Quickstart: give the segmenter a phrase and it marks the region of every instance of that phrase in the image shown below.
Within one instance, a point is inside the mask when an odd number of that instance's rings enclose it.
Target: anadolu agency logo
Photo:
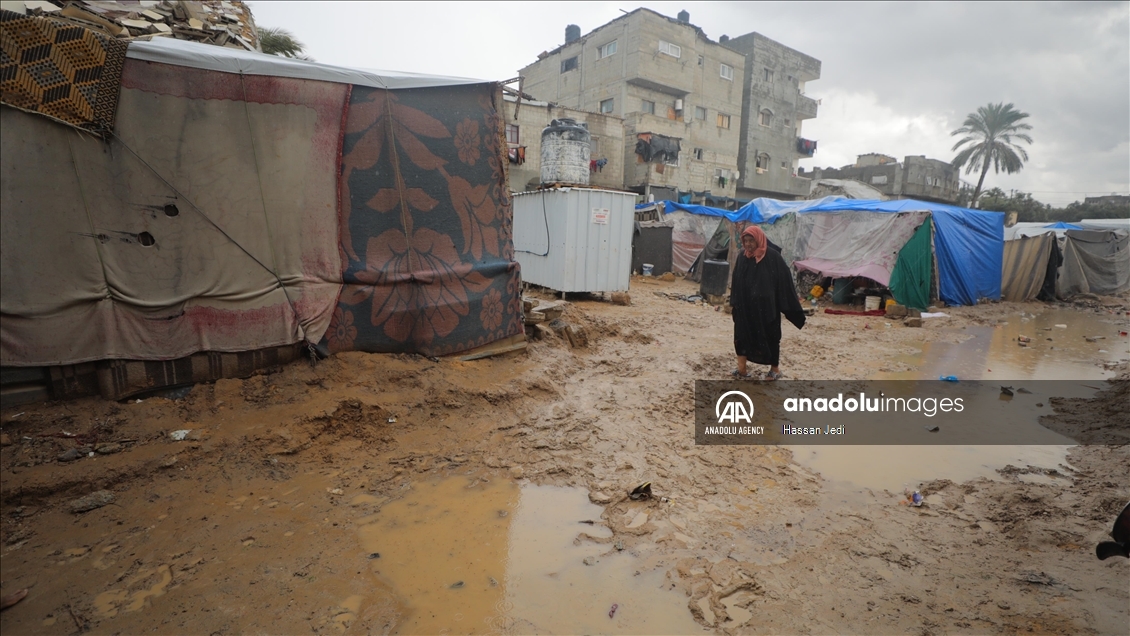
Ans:
[[[749,396],[742,391],[732,390],[724,393],[718,398],[715,404],[715,415],[719,426],[707,426],[705,431],[706,435],[764,435],[764,428],[760,426],[752,426],[753,417],[755,410],[753,402]]]
[[[723,393],[716,402],[715,413],[718,424],[723,424],[727,423],[736,425],[744,422],[752,425],[752,417],[754,413],[754,406],[752,400],[742,391],[733,390]]]

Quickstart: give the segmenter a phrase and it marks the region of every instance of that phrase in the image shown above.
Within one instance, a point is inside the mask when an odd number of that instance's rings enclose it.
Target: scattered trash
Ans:
[[[629,494],[629,498],[633,500],[644,500],[649,499],[652,495],[651,482],[644,482],[632,490]]]
[[[1108,353],[1108,351],[1104,349],[1100,349],[1099,351],[1098,349],[1098,353]]]
[[[1025,342],[1018,342],[1018,346],[1022,347],[1026,347],[1029,345]]]
[[[959,380],[957,376],[953,375],[947,376],[939,376],[939,381],[954,382],[958,382]]]
[[[84,513],[102,507],[111,503],[115,500],[114,494],[105,490],[100,490],[73,501],[68,506],[71,513],[78,514]]]
[[[380,553],[376,552],[372,553],[371,552],[368,556],[369,559],[379,559],[380,557]]]
[[[1119,335],[1124,337],[1128,336],[1128,332],[1126,331],[1119,331]],[[18,417],[18,414],[17,416],[13,416],[13,418],[16,417]]]
[[[911,505],[915,507],[920,507],[923,502],[923,497],[919,491],[914,491],[911,496]]]
[[[869,330],[870,328],[869,323],[865,323],[864,327],[862,328],[865,330]]]
[[[191,429],[179,429],[181,430],[176,430],[170,433],[170,438],[174,441],[184,441],[187,437],[191,431]]]
[[[1023,335],[1021,335],[1017,337],[1018,342],[1024,343],[1028,343],[1031,342],[1031,338]]]
[[[608,613],[609,618],[612,619],[618,608],[618,604],[614,603],[611,607]]]
[[[451,590],[452,589],[459,589],[463,588],[465,584],[464,581],[457,581],[449,586]]]
[[[10,416],[9,420],[10,419],[13,420],[22,416],[26,414],[26,412],[21,412]],[[1121,332],[1121,335],[1126,335],[1126,332]]]
[[[623,540],[617,540],[614,545],[614,548],[618,551],[623,551],[625,548],[625,544],[624,546]]]
[[[1097,342],[1097,341],[1105,339],[1105,336],[1084,336],[1084,339],[1088,342]]]
[[[932,318],[949,317],[949,315],[943,312],[924,312],[919,316],[924,319]]]
[[[326,490],[332,495],[343,495],[344,493],[343,489],[339,488],[335,488]]]
[[[1016,390],[1017,393],[1026,394],[1031,394],[1031,391],[1028,390],[1022,387],[1017,389]]]
[[[1036,402],[1036,406],[1041,408],[1045,405],[1041,402],[1037,403]]]
[[[1055,324],[1054,326],[1055,328],[1059,328],[1066,329],[1068,325],[1064,324]]]
[[[932,426],[925,427],[926,430],[930,432],[938,432],[940,429],[940,427],[936,425]]]
[[[387,421],[389,424],[396,423],[397,421],[395,417],[389,417]]]
[[[594,525],[596,521],[590,520],[582,520],[577,523],[579,523],[589,525]]]
[[[593,556],[588,556],[583,559],[583,564],[586,566],[593,566],[596,562],[596,558]]]
[[[1002,395],[1010,396],[1014,396],[1014,391],[1013,387],[1009,386],[1001,386],[1000,389]]]

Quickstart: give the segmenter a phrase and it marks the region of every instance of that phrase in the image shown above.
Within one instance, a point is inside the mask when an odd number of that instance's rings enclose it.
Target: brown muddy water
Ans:
[[[1039,314],[1018,313],[993,326],[969,326],[952,330],[961,342],[926,342],[917,353],[896,358],[914,371],[874,374],[873,379],[922,380],[954,375],[963,380],[1000,381],[1008,386],[1024,380],[1074,380],[1069,391],[1058,397],[1091,397],[1097,382],[1115,375],[1102,364],[1130,360],[1130,339],[1119,334],[1130,326],[1127,316],[1095,314],[1055,308]],[[997,478],[997,470],[1008,465],[1055,469],[1066,464],[1066,454],[1073,442],[1048,431],[1039,424],[1039,418],[1051,412],[1045,399],[1038,408],[1035,399],[1016,400],[1015,407],[1024,411],[1026,427],[1016,430],[1017,439],[1041,439],[1040,445],[832,446],[790,446],[798,462],[842,487],[857,487],[898,492],[932,479],[947,479],[960,482],[980,477]],[[1018,342],[1021,335],[1031,340],[1022,347]],[[927,319],[943,325],[946,318]],[[1040,474],[1039,479],[1057,480]]]
[[[601,522],[602,507],[591,504],[584,489],[521,484],[484,474],[471,474],[416,483],[409,494],[372,512],[375,502],[358,506],[360,545],[370,557],[371,569],[404,603],[406,618],[397,628],[400,633],[442,634],[457,633],[702,633],[687,611],[685,597],[665,587],[662,571],[640,572],[638,561],[609,544],[592,542],[588,537],[607,538],[613,533]],[[365,609],[363,596],[343,616],[343,625]]]

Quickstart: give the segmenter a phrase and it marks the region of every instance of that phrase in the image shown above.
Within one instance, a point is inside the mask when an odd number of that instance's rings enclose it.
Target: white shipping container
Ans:
[[[593,188],[561,188],[561,189],[519,193],[513,197],[513,239],[516,259],[520,264],[523,281],[563,292],[608,292],[629,290],[632,233],[634,228],[634,194]]]

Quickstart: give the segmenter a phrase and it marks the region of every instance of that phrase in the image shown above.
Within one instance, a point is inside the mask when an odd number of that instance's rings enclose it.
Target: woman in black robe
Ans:
[[[790,268],[776,250],[770,249],[764,232],[758,226],[749,226],[741,235],[743,253],[738,255],[732,279],[730,300],[734,325],[734,341],[738,367],[731,373],[737,377],[753,377],[747,368],[747,361],[771,366],[765,379],[774,380],[782,377],[779,367],[781,331],[781,314],[799,329],[805,324],[805,315],[797,296]]]

